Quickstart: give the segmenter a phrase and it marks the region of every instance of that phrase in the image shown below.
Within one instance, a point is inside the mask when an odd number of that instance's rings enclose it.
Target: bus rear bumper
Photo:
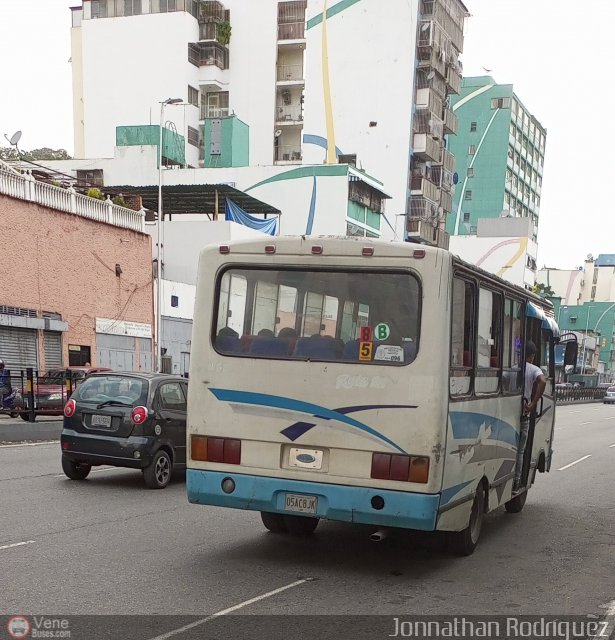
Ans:
[[[188,469],[186,476],[187,495],[190,503],[294,515],[311,515],[330,520],[431,531],[435,530],[440,500],[440,494],[425,494],[312,482],[296,481],[287,479]],[[301,514],[285,509],[286,495],[290,493],[318,498],[316,514]],[[228,478],[235,482],[235,490],[229,494],[222,490],[222,481]],[[383,499],[373,501],[376,506],[383,506],[379,509],[373,507],[371,499],[376,497]]]

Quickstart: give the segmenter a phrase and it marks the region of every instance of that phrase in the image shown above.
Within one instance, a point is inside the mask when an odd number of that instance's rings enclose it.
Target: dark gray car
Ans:
[[[104,465],[141,469],[147,486],[156,489],[164,488],[170,481],[173,466],[186,467],[186,435],[187,381],[181,377],[162,374],[134,373],[117,373],[92,374],[79,386],[65,406],[63,431],[61,436],[62,464],[65,475],[74,480],[85,480],[93,466]]]

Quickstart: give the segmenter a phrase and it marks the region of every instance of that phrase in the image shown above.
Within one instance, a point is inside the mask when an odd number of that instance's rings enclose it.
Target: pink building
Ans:
[[[153,370],[152,351],[154,316],[151,238],[143,232],[145,214],[77,194],[71,189],[64,189],[35,181],[32,177],[18,174],[5,165],[0,165],[0,236],[3,242],[0,258],[0,357],[12,371],[31,366],[40,371],[89,363],[93,365],[128,370]]]

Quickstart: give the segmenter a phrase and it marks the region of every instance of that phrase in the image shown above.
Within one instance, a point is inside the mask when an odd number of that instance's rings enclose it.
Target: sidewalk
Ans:
[[[62,430],[63,420],[63,416],[53,417],[38,417],[35,423],[26,422],[19,418],[15,419],[11,418],[7,415],[0,414],[0,443],[4,442],[8,443],[26,441],[39,441],[58,440]]]

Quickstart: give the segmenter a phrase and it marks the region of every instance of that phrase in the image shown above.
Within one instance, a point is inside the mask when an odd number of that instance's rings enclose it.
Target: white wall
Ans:
[[[586,278],[586,273],[582,270],[572,270],[545,269],[537,271],[537,282],[545,285],[549,285],[557,297],[560,297],[562,305],[574,305],[581,304],[582,296],[582,290],[585,285],[580,284],[585,282]]]
[[[537,251],[537,245],[526,237],[506,238],[501,237],[451,236],[450,241],[450,251],[465,260],[518,286],[525,287],[533,287],[535,283],[534,273],[526,267],[528,255],[535,259]]]
[[[407,195],[417,22],[418,0],[364,0],[328,19],[327,24],[330,81],[336,146],[345,154],[357,153],[358,166],[384,183],[384,190],[394,198],[386,204],[387,217],[392,221],[395,215],[405,212]],[[306,88],[304,133],[327,137],[322,69],[322,24],[307,30],[306,65]],[[303,156],[305,163],[321,163],[325,155],[325,149],[304,143]],[[322,12],[325,0],[309,0],[307,19]],[[369,127],[371,121],[377,122],[377,126]]]
[[[160,102],[168,98],[188,99],[188,84],[198,88],[198,68],[188,62],[188,43],[198,41],[198,24],[196,19],[186,12],[88,20],[82,21],[82,55],[84,114],[84,153],[87,158],[112,157],[115,143],[115,128],[119,125],[160,124]],[[179,133],[187,139],[187,125],[198,128],[199,108],[188,106],[166,106],[164,119],[174,122]],[[198,149],[186,143],[186,161],[194,166],[198,166]]]
[[[193,319],[196,290],[196,286],[191,284],[167,280],[162,280],[162,315],[168,317],[186,319]],[[178,307],[171,307],[171,296],[178,296]]]

